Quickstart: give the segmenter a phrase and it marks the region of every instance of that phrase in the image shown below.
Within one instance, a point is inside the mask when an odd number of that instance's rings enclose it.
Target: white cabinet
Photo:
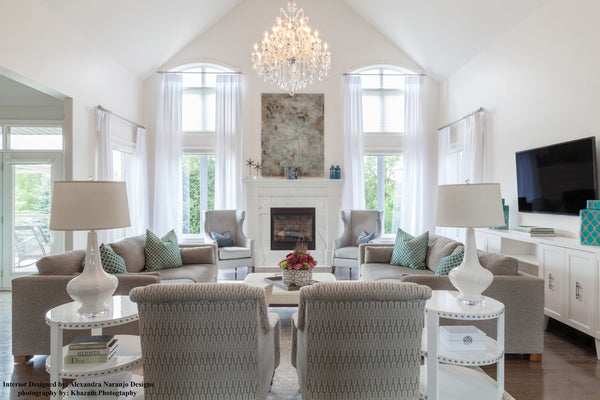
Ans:
[[[594,335],[595,291],[596,269],[596,258],[595,254],[581,251],[566,249],[565,263],[567,275],[566,306],[565,322],[569,325],[581,331],[591,335]]]
[[[545,245],[540,245],[540,271],[542,271],[544,282],[545,308],[545,315],[561,321],[563,312],[562,310],[565,284],[565,280],[563,264],[564,256],[564,249]]]
[[[595,337],[598,358],[600,359],[600,247],[581,245],[577,239],[558,237],[546,238],[534,237],[509,231],[496,231],[481,229],[477,231],[478,247],[519,259],[519,271],[539,276],[544,279],[544,311],[546,316],[562,322],[580,331]]]

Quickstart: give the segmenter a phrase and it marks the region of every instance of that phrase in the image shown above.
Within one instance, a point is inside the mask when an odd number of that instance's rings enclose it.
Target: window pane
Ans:
[[[381,128],[380,132],[399,133],[404,132],[404,96],[396,95],[384,95],[382,99],[383,105]]]
[[[61,150],[63,146],[62,127],[9,127],[10,148],[20,150]]]
[[[185,132],[215,132],[216,103],[216,94],[214,90],[201,90],[184,91],[182,101],[182,130]]]
[[[363,132],[368,133],[378,132],[382,132],[381,118],[382,112],[382,100],[381,96],[377,95],[371,95],[363,94],[362,98],[363,114]]]
[[[203,215],[204,211],[214,209],[214,192],[215,160],[214,155],[200,154],[189,154],[182,156],[182,189],[183,218],[182,222],[183,234],[200,234],[204,232],[203,227]]]
[[[369,71],[362,72],[361,79],[361,87],[364,89],[381,89],[381,78],[379,70],[371,70]]]
[[[402,155],[396,155],[392,156],[385,156],[385,177],[384,224],[384,233],[395,233],[394,228],[399,224],[400,218],[400,209],[403,191],[404,175],[404,168]]]
[[[132,192],[135,182],[134,172],[135,166],[135,158],[133,154],[117,150],[113,150],[113,180],[126,182],[127,188],[127,193],[130,200],[129,207],[130,205],[130,215],[135,215],[131,208],[135,205],[130,202],[134,198]],[[132,236],[134,232],[133,224],[131,227],[116,229],[114,231],[114,239],[119,240],[128,236]]]
[[[377,156],[364,156],[364,170],[363,172],[365,181],[365,208],[369,210],[377,210]]]

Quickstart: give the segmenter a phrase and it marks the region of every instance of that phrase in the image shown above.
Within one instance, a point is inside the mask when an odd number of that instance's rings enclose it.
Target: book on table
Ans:
[[[68,346],[67,354],[64,358],[64,363],[67,364],[94,363],[99,362],[106,362],[112,359],[116,352],[118,346],[117,339],[112,335],[103,335],[99,336],[80,336],[74,339]]]

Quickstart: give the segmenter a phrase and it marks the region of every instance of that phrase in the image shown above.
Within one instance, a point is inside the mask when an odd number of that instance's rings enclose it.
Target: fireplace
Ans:
[[[299,240],[306,242],[309,250],[315,250],[315,208],[294,208],[287,207],[283,208],[271,208],[271,250],[292,250]]]

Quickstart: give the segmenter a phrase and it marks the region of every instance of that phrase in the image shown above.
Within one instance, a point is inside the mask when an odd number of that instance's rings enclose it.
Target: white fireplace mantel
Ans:
[[[243,181],[246,197],[247,222],[246,224],[248,236],[254,239],[255,261],[256,266],[273,266],[283,259],[289,251],[270,250],[270,208],[275,207],[315,207],[315,225],[316,237],[315,250],[310,253],[316,258],[320,265],[330,265],[331,261],[333,242],[340,234],[340,212],[343,181],[330,179],[316,178],[303,178],[292,180],[277,178],[261,178]]]

